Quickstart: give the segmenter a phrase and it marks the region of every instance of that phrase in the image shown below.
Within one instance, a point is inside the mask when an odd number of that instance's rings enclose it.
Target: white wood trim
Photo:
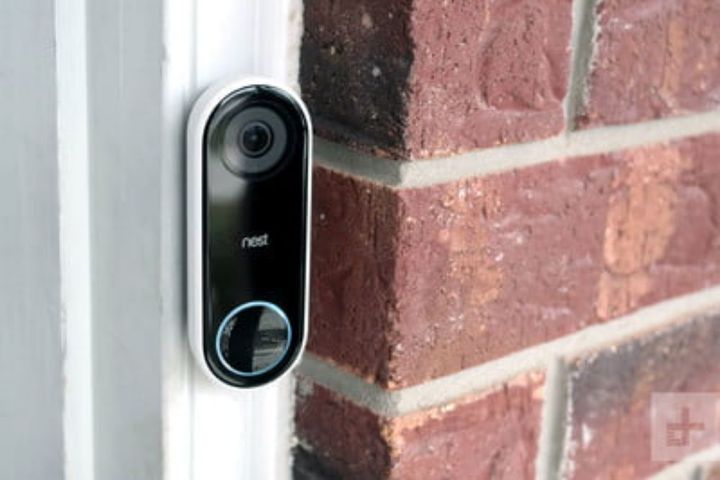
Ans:
[[[2,94],[2,114],[0,118],[0,144],[3,150],[0,172],[0,303],[2,314],[0,339],[0,478],[38,480],[61,478],[64,474],[63,404],[64,400],[63,363],[64,359],[62,302],[60,276],[58,165],[58,130],[56,112],[57,90],[55,44],[55,2],[39,0],[0,2],[0,90]]]
[[[287,12],[286,0],[94,0],[88,4],[90,171],[95,420],[95,472],[98,479],[187,479],[288,478],[291,409],[289,380],[268,388],[233,394],[208,382],[190,358],[185,329],[184,292],[184,125],[190,104],[206,85],[228,74],[259,73],[283,80],[288,56],[288,40],[275,35],[287,31],[286,17],[274,18],[275,29],[259,30],[258,19],[271,12]],[[281,56],[274,62],[259,62],[257,58],[276,53]]]
[[[192,449],[192,435],[194,394],[193,378],[194,369],[186,335],[185,286],[185,179],[185,125],[190,106],[195,97],[196,29],[195,24],[197,4],[203,0],[162,0],[164,16],[161,32],[164,52],[164,57],[161,81],[163,134],[161,139],[163,154],[159,160],[165,173],[161,183],[164,192],[161,199],[164,268],[161,271],[160,283],[161,295],[165,300],[167,313],[161,320],[164,334],[161,340],[161,373],[163,380],[162,403],[162,437],[164,478],[170,480],[200,480],[200,476],[193,476],[196,454]]]
[[[193,417],[192,438],[193,478],[213,478],[220,479],[255,478],[281,479],[290,477],[290,437],[292,417],[292,378],[287,377],[276,383],[262,388],[229,394],[228,388],[212,384],[198,369],[194,369],[192,384]],[[300,44],[290,36],[290,0],[207,0],[196,4],[195,47],[193,72],[194,84],[192,90],[197,95],[216,80],[244,74],[258,74],[267,76],[283,83],[288,83],[287,73],[297,73],[294,67],[299,51],[288,46]]]
[[[87,105],[86,27],[85,0],[56,1],[55,24],[56,28],[58,161],[59,177],[59,218],[61,265],[61,293],[64,321],[65,361],[64,432],[65,474],[69,480],[92,480],[94,476],[92,369],[93,361],[92,352],[89,226],[89,183]]]
[[[258,73],[285,82],[287,72],[296,72],[297,40],[289,38],[291,11],[298,20],[297,0],[22,0],[0,5],[0,88],[4,96],[0,130],[5,160],[0,163],[0,302],[4,314],[0,354],[0,478],[55,479],[189,480],[194,479],[289,478],[292,379],[247,393],[233,394],[209,384],[192,361],[185,332],[184,127],[190,104],[204,86],[227,74]]]
[[[159,0],[93,0],[87,2],[88,36],[88,78],[90,189],[90,223],[92,299],[95,479],[165,479],[162,442],[164,406],[173,399],[164,397],[164,389],[171,380],[163,370],[163,342],[179,328],[171,322],[182,322],[182,310],[166,294],[161,281],[166,270],[177,273],[180,285],[181,264],[170,259],[182,242],[182,234],[166,230],[168,211],[162,210],[180,199],[171,199],[174,182],[163,145],[167,129],[163,108],[163,80],[164,52],[162,38],[164,20],[163,5]],[[179,363],[176,368],[180,373],[186,364]]]

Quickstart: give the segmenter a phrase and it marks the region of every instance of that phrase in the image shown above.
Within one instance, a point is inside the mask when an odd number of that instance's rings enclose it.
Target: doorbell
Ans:
[[[298,96],[274,82],[258,78],[246,78],[214,85],[202,94],[193,107],[189,118],[187,134],[188,319],[191,348],[202,369],[213,379],[229,386],[244,388],[261,386],[277,379],[290,370],[299,359],[307,337],[309,271],[312,130],[309,114]]]

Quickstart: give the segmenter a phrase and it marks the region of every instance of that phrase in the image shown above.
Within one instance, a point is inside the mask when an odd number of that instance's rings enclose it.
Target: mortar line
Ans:
[[[567,394],[567,366],[561,358],[556,357],[550,361],[545,385],[544,400],[542,407],[540,431],[536,461],[536,479],[541,480],[558,480],[566,440],[565,436],[567,420],[566,416],[568,399]]]
[[[564,103],[564,107],[567,129],[572,131],[576,129],[577,116],[583,112],[586,103],[587,91],[587,81],[596,48],[596,41],[598,29],[596,11],[598,0],[573,0],[573,6],[572,10],[573,24],[571,38],[572,49],[568,90]]]
[[[448,157],[410,161],[395,161],[353,151],[347,147],[316,138],[315,161],[324,167],[388,187],[399,189],[426,187],[464,179],[485,176],[548,163],[552,161],[599,154],[610,154],[627,149],[665,143],[712,133],[720,133],[720,109],[708,112],[648,121],[629,125],[608,126],[566,133],[548,139],[525,143],[508,145],[473,151]]]
[[[310,353],[306,353],[299,371],[314,382],[339,394],[356,404],[384,417],[395,417],[418,411],[441,406],[474,393],[482,393],[502,385],[524,374],[547,369],[549,362],[556,358],[560,358],[567,362],[595,352],[700,316],[720,312],[720,285],[661,302],[608,322],[591,326],[567,336],[525,349],[494,360],[416,385],[397,390],[386,390],[324,360]]]
[[[400,171],[399,166],[400,162],[383,158],[376,157],[358,152],[342,145],[314,137],[314,162],[328,169],[344,174],[355,176],[381,185],[392,186],[397,186],[401,184]]]

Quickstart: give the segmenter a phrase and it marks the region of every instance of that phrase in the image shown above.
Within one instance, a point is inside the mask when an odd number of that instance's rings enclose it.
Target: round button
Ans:
[[[221,323],[216,336],[216,349],[218,357],[223,366],[235,374],[242,376],[255,376],[267,372],[279,364],[288,352],[292,336],[292,331],[286,315],[277,305],[269,302],[253,301],[241,305],[232,310]]]

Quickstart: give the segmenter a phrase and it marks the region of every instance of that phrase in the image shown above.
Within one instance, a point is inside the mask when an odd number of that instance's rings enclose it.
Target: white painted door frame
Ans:
[[[222,77],[243,73],[261,74],[295,83],[301,24],[301,0],[4,0],[0,5],[0,90],[8,99],[0,123],[0,141],[8,156],[0,161],[0,218],[4,226],[0,233],[0,304],[5,312],[0,346],[0,478],[49,479],[267,479],[288,478],[292,387],[289,381],[268,388],[231,395],[206,381],[192,363],[185,334],[184,287],[184,126],[190,104],[205,86]]]

